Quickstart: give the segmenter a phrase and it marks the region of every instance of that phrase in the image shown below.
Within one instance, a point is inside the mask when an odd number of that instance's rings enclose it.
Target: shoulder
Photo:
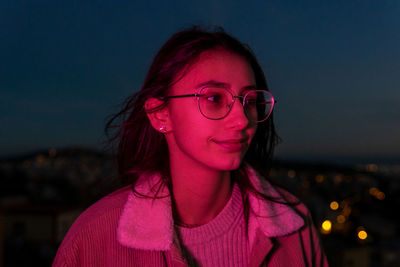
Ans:
[[[102,198],[96,202],[88,208],[78,217],[73,226],[73,227],[80,226],[84,226],[88,224],[92,224],[100,220],[118,215],[118,217],[126,202],[129,194],[131,191],[130,186],[126,186]]]
[[[108,233],[109,236],[113,236],[118,224],[118,220],[123,209],[129,194],[131,191],[129,186],[115,191],[99,200],[84,211],[76,220],[70,228],[63,241],[59,249],[60,250],[69,247],[77,246],[77,244],[85,242],[90,235],[90,239],[94,239],[103,237]]]

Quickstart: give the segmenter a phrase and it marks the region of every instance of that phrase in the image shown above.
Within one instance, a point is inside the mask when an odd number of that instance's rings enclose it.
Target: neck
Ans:
[[[229,171],[224,171],[212,170],[204,166],[189,164],[176,163],[170,161],[173,196],[174,212],[175,219],[179,224],[187,226],[194,225],[201,225],[207,223],[217,216],[227,203],[231,195],[231,179]]]

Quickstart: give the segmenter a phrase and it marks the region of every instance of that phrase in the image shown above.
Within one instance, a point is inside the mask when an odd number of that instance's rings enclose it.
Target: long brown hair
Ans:
[[[170,175],[167,143],[163,135],[157,131],[153,129],[146,115],[145,101],[151,97],[160,98],[168,95],[168,89],[183,76],[188,67],[195,63],[201,53],[211,50],[222,49],[235,53],[243,57],[248,61],[254,72],[257,88],[261,90],[268,90],[267,83],[262,69],[250,48],[225,32],[221,27],[212,31],[208,31],[197,27],[193,27],[174,34],[161,48],[155,57],[148,72],[141,90],[125,100],[124,107],[107,122],[105,130],[110,137],[110,141],[117,144],[117,161],[119,178],[122,185],[132,185],[133,190],[137,179],[144,173],[150,174],[157,173],[161,174],[164,184],[170,187]],[[270,166],[275,144],[278,140],[273,121],[273,113],[267,120],[259,124],[249,149],[243,160],[265,175]],[[238,182],[242,192],[255,191],[245,174],[239,170],[232,176]]]

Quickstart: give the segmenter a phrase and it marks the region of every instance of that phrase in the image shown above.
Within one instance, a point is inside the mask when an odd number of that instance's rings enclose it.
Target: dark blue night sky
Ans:
[[[139,89],[153,57],[160,46],[175,31],[194,24],[223,26],[227,31],[252,47],[264,69],[271,91],[280,99],[275,111],[276,126],[283,142],[277,149],[277,156],[300,158],[334,158],[358,156],[369,157],[398,157],[400,153],[400,1],[248,1],[196,1],[25,1],[1,0],[0,8],[0,155],[4,156],[53,147],[79,146],[100,147],[104,139],[103,129],[107,116],[117,111],[118,105],[125,97]]]

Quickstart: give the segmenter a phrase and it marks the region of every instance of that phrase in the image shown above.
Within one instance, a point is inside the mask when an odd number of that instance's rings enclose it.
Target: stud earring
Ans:
[[[167,126],[163,125],[159,128],[160,132],[164,132],[162,133],[166,132],[166,127]]]

